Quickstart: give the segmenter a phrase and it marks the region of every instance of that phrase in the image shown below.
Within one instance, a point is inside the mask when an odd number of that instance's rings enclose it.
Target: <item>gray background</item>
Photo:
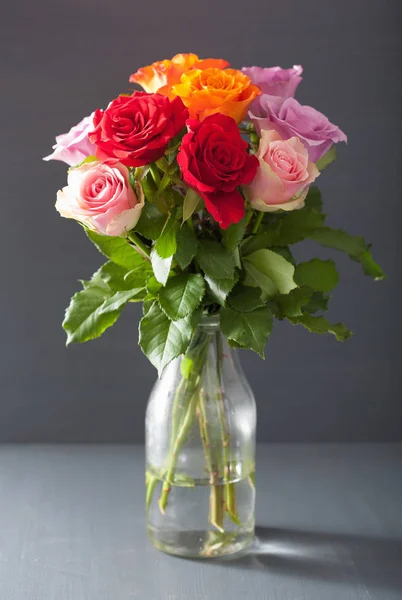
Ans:
[[[397,260],[397,244],[402,214],[400,197],[401,179],[400,157],[401,105],[400,68],[402,56],[397,1],[285,0],[279,2],[226,0],[134,2],[130,0],[15,1],[3,6],[0,29],[1,93],[0,128],[1,209],[0,254],[2,281],[0,320],[0,441],[142,441],[144,408],[156,373],[136,346],[140,306],[128,306],[117,324],[98,341],[65,349],[61,322],[68,299],[78,288],[77,278],[88,278],[103,260],[75,223],[60,219],[53,206],[57,189],[65,184],[66,171],[62,163],[43,163],[40,158],[49,153],[55,134],[63,132],[93,110],[129,88],[128,78],[138,67],[179,52],[195,51],[204,57],[225,57],[235,66],[258,64],[263,66],[303,64],[305,77],[297,98],[323,111],[349,135],[349,144],[340,148],[338,162],[319,179],[332,225],[363,235],[374,244],[375,256],[388,274],[388,281],[376,284],[362,275],[359,266],[339,255],[341,284],[335,293],[330,318],[345,321],[357,334],[342,346],[331,337],[318,337],[286,324],[278,324],[267,347],[266,362],[245,353],[242,360],[259,402],[259,441],[393,441],[402,439],[400,384],[401,282]],[[299,256],[308,258],[317,248],[306,244]]]

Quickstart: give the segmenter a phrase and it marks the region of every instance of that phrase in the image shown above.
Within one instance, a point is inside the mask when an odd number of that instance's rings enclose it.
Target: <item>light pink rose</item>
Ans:
[[[294,96],[297,87],[302,80],[301,75],[304,69],[299,65],[294,65],[293,68],[284,69],[280,67],[263,68],[255,66],[242,68],[242,72],[249,76],[253,83],[261,89],[262,93],[285,98]]]
[[[94,129],[93,122],[94,112],[90,116],[86,117],[79,123],[75,126],[71,128],[69,132],[60,135],[56,137],[56,143],[53,147],[54,151],[51,155],[44,157],[43,160],[59,160],[64,162],[71,166],[77,165],[90,155],[95,155],[96,148],[95,144],[91,143],[88,138],[88,133]]]
[[[124,236],[137,224],[144,204],[144,197],[141,185],[137,183],[135,192],[129,182],[129,174],[128,169],[119,163],[111,165],[94,161],[69,170],[68,177],[68,185],[57,193],[56,208],[63,217],[74,219],[81,222],[91,229],[104,235],[117,236]]]
[[[245,193],[248,200],[255,209],[265,212],[275,211],[279,209],[287,211],[303,207],[309,186],[320,174],[314,163],[309,160],[308,153],[306,149],[296,136],[284,141],[276,131],[262,131],[257,157],[259,161],[259,167],[256,175],[251,184],[245,186]]]

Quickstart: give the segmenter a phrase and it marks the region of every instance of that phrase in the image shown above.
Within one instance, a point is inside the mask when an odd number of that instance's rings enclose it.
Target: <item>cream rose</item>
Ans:
[[[81,222],[91,229],[105,235],[116,236],[123,236],[135,226],[139,219],[144,203],[144,195],[140,184],[136,185],[135,192],[129,182],[129,174],[128,169],[119,163],[111,165],[95,161],[86,163],[76,168],[70,169],[68,176],[68,185],[57,193],[56,208],[63,217],[74,219]]]
[[[251,183],[244,188],[246,196],[253,208],[264,212],[275,211],[279,209],[288,211],[302,207],[310,185],[320,174],[315,164],[309,160],[307,150],[296,136],[284,141],[276,131],[262,131],[257,157],[259,161],[259,167],[255,177]]]

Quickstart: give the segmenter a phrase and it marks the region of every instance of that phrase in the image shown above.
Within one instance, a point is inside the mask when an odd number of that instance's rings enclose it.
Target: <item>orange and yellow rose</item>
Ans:
[[[220,113],[231,117],[238,123],[243,119],[250,104],[261,92],[257,86],[252,84],[251,79],[240,71],[233,69],[222,69],[213,67],[204,69],[194,68],[182,74],[180,78],[180,82],[172,86],[172,94],[180,97],[189,111],[190,117],[202,120],[209,115]]]
[[[189,54],[176,54],[173,58],[155,62],[148,66],[141,68],[130,76],[130,82],[140,84],[146,92],[151,93],[157,92],[163,95],[169,96],[171,92],[172,86],[180,82],[180,78],[182,74],[192,69],[197,69],[202,70],[212,68],[223,69],[230,64],[224,59],[201,59],[195,54],[191,53]]]

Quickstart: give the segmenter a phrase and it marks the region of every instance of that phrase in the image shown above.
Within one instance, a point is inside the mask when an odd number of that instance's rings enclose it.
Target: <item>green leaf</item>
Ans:
[[[243,258],[246,272],[245,284],[254,287],[260,287],[269,297],[278,291],[283,294],[287,294],[297,286],[293,278],[295,269],[293,265],[280,255],[268,249],[261,249]]]
[[[85,164],[98,161],[98,157],[92,155],[87,157],[86,158],[76,165],[71,166],[68,170],[69,173],[72,169],[74,169],[79,168]]]
[[[238,276],[235,272],[232,279],[214,279],[206,275],[204,280],[207,282],[209,295],[212,297],[213,301],[223,306],[226,304],[226,300],[228,295],[237,282],[238,280]]]
[[[155,248],[151,252],[151,261],[153,272],[157,281],[163,285],[165,285],[168,279],[171,267],[173,257],[171,256],[168,258],[161,258],[158,254]]]
[[[202,203],[202,200],[195,190],[188,188],[184,199],[183,210],[183,222],[187,221],[191,217],[195,211],[199,203]]]
[[[302,316],[302,310],[310,300],[314,291],[309,288],[303,287],[294,289],[288,295],[279,295],[274,297],[279,309],[280,318]]]
[[[325,295],[321,292],[313,292],[309,301],[304,307],[304,311],[312,314],[316,312],[326,311],[328,308],[328,304],[330,297]]]
[[[166,315],[157,303],[153,303],[149,310],[141,320],[139,330],[139,341],[141,348],[152,364],[157,368],[159,375],[161,374],[165,366],[175,358],[184,353],[187,349],[192,336],[195,324],[192,314],[182,320],[176,321],[171,321]]]
[[[109,327],[115,323],[124,305],[140,291],[135,289],[116,292],[103,286],[97,285],[97,274],[94,275],[92,286],[88,281],[86,287],[81,291],[76,293],[72,298],[69,306],[66,311],[65,317],[63,323],[63,327],[67,334],[67,345],[74,342],[84,342],[98,337]]]
[[[167,217],[161,213],[155,204],[148,202],[146,202],[141,212],[141,216],[135,228],[135,230],[148,239],[153,240],[158,239],[162,232]]]
[[[339,278],[335,264],[332,260],[326,260],[326,261],[316,258],[315,258],[306,263],[301,263],[296,267],[294,279],[299,286],[305,286],[310,288],[315,291],[319,291],[327,293],[331,291],[339,282]]]
[[[176,253],[174,257],[181,269],[185,269],[191,262],[197,253],[198,247],[198,241],[196,237],[195,233],[192,227],[184,226],[179,229],[177,236],[177,248]]]
[[[227,229],[223,230],[222,235],[222,242],[225,247],[228,251],[234,251],[243,239],[247,225],[246,222],[246,217],[243,217],[243,219],[237,223],[230,225]]]
[[[352,259],[362,264],[365,274],[370,276],[377,280],[385,279],[385,275],[379,265],[374,262],[370,252],[370,247],[361,236],[352,236],[343,230],[339,229],[338,230],[327,227],[324,227],[311,233],[308,237],[326,247],[333,248],[346,253]]]
[[[145,287],[146,280],[149,275],[149,269],[141,271],[137,270],[128,272],[127,270],[108,260],[97,272],[105,283],[114,291],[121,291],[135,288],[137,289]]]
[[[158,193],[161,193],[167,188],[171,181],[170,177],[168,173],[165,173],[158,187]]]
[[[128,242],[126,238],[111,236],[105,236],[90,230],[86,230],[87,235],[95,245],[99,251],[116,264],[128,270],[146,269],[149,268],[149,264],[146,259],[135,250]]]
[[[336,160],[336,158],[337,154],[335,145],[333,145],[321,158],[317,160],[316,165],[316,166],[320,172],[324,170],[327,166]]]
[[[289,320],[295,325],[300,324],[311,332],[319,334],[332,333],[338,341],[343,341],[349,338],[352,334],[343,323],[331,324],[325,317],[321,316],[316,317],[309,314],[303,314],[303,315]]]
[[[177,233],[178,225],[176,218],[176,212],[177,211],[173,210],[166,221],[164,227],[160,236],[156,241],[155,248],[157,252],[160,257],[166,259],[174,255],[176,251],[177,245],[176,237]]]
[[[318,187],[314,186],[310,186],[307,196],[305,200],[305,206],[316,210],[320,212],[322,209],[322,204],[323,206],[322,200],[321,193]]]
[[[323,214],[314,209],[305,206],[304,208],[287,213],[280,222],[277,233],[277,239],[274,245],[291,245],[303,240],[311,233],[323,226],[325,218]]]
[[[200,240],[197,256],[198,263],[205,274],[214,279],[232,279],[233,277],[235,265],[234,262],[233,255],[226,250],[219,242],[209,239]]]
[[[230,308],[222,308],[220,313],[221,317],[221,330],[226,337],[242,347],[250,349],[256,352],[264,359],[264,351],[266,342],[272,330],[272,313],[268,307],[262,307],[250,312],[238,312]]]
[[[175,321],[184,318],[195,310],[200,304],[205,291],[205,284],[204,279],[201,274],[184,274],[184,273],[169,279],[165,287],[159,291],[159,302],[161,307],[170,319]]]
[[[261,291],[257,288],[245,286],[239,282],[231,292],[228,298],[228,305],[235,310],[241,312],[250,312],[265,305],[261,297]]]
[[[148,294],[155,296],[157,295],[162,286],[156,279],[154,275],[151,275],[148,279],[146,283],[146,288],[148,292]]]

